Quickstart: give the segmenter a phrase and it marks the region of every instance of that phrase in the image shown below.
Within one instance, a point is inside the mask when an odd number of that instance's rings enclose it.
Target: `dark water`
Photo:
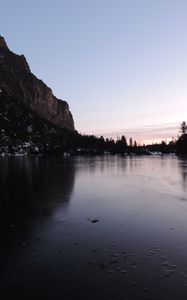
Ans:
[[[1,192],[0,231],[0,287],[1,299],[115,299],[186,299],[187,295],[187,160],[175,157],[127,157],[108,156],[93,158],[60,158],[30,157],[0,158],[0,188]]]

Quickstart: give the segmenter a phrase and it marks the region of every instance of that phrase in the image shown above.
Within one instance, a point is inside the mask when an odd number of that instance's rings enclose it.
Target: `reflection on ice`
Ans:
[[[187,292],[186,280],[187,276],[186,254],[187,250],[187,201],[178,201],[186,198],[186,183],[187,160],[171,156],[128,157],[114,156],[102,156],[104,157],[68,158],[22,157],[10,159],[4,158],[0,160],[1,173],[0,177],[1,191],[1,262],[0,275],[2,279],[0,285],[1,291],[6,293],[8,300],[15,296],[25,299],[50,298],[60,299],[134,299],[185,299]]]
[[[180,157],[178,161],[178,164],[181,172],[182,178],[182,182],[184,191],[187,192],[187,158]],[[186,199],[187,201],[187,196]]]
[[[0,167],[1,171],[0,176],[1,198],[1,218],[8,217],[12,218],[11,221],[19,217],[22,222],[25,214],[31,215],[40,211],[41,214],[50,214],[57,203],[65,203],[69,201],[73,188],[74,182],[75,170],[73,161],[64,160],[64,159],[37,157],[26,157],[4,158],[0,160]]]

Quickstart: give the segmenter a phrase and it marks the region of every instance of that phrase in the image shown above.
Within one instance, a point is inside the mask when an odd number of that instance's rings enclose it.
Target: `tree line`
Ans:
[[[180,130],[181,135],[176,140],[174,139],[168,143],[164,140],[159,143],[154,143],[147,145],[139,145],[131,136],[128,142],[124,134],[116,140],[112,138],[104,138],[103,136],[97,137],[94,135],[82,135],[77,132],[69,137],[66,141],[65,145],[64,150],[73,154],[84,154],[82,155],[91,154],[95,155],[98,154],[102,154],[106,153],[113,154],[125,154],[129,155],[134,154],[141,155],[150,154],[155,152],[165,154],[172,153],[176,153],[179,149],[180,153],[182,148],[187,153],[186,147],[184,144],[184,140],[187,141],[187,125],[185,121],[183,121],[180,126]],[[183,140],[183,143],[180,141]]]

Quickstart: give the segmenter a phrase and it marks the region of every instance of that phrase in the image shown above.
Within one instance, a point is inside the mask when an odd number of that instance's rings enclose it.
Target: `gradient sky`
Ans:
[[[57,97],[67,101],[73,114],[76,128],[79,132],[84,133],[116,137],[125,134],[127,138],[131,136],[141,142],[156,139],[164,139],[178,136],[178,127],[183,120],[187,120],[187,0],[181,0],[50,0],[0,0],[0,34],[4,36],[10,49],[14,52],[25,55],[33,73],[51,87]]]

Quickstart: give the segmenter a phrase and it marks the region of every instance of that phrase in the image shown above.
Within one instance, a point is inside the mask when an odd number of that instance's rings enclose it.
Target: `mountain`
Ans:
[[[48,87],[32,73],[24,56],[15,54],[9,50],[4,38],[0,35],[0,154],[7,153],[56,153],[65,151],[76,137],[77,133],[74,128],[73,118],[68,106],[67,102],[57,99],[53,94],[50,88]]]
[[[0,35],[0,88],[1,92],[6,92],[9,96],[13,96],[21,101],[24,105],[26,107],[30,109],[36,113],[41,117],[62,128],[66,128],[73,131],[74,129],[74,125],[73,118],[68,106],[67,102],[56,98],[53,94],[51,90],[43,81],[39,79],[31,72],[28,64],[24,56],[25,55],[17,55],[10,51],[8,47],[4,38]]]

